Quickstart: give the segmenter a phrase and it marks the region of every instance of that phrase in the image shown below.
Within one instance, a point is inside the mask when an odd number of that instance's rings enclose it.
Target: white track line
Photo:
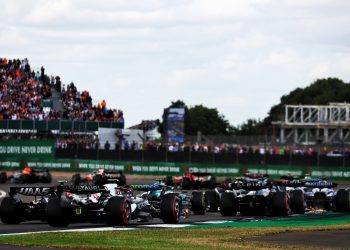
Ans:
[[[42,231],[28,232],[16,233],[0,234],[0,236],[20,235],[32,234],[45,233],[58,233],[77,232],[94,232],[113,231],[121,231],[134,230],[138,228],[119,227],[121,228],[109,227],[104,227],[102,228],[93,228],[75,229],[56,230],[48,231]]]

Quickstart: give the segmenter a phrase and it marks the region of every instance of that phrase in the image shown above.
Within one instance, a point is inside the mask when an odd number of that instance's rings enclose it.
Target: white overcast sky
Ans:
[[[39,68],[43,65],[47,73],[61,76],[63,83],[75,82],[79,90],[89,90],[94,100],[107,100],[107,106],[124,110],[126,127],[139,123],[141,120],[161,118],[163,110],[173,101],[180,99],[190,106],[199,104],[218,109],[234,126],[250,118],[264,118],[272,105],[277,104],[281,96],[298,87],[305,87],[318,78],[337,77],[349,83],[350,72],[350,1],[346,0],[193,0],[44,0],[5,0],[0,0],[0,57],[17,58],[28,58],[32,66]]]

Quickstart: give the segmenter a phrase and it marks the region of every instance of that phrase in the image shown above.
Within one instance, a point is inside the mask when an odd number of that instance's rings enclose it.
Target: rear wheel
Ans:
[[[187,178],[183,178],[182,183],[182,189],[191,189],[193,185],[192,184],[191,180]]]
[[[304,194],[302,190],[294,190],[292,191],[291,204],[291,209],[294,214],[303,214],[305,213],[305,209]]]
[[[49,172],[45,172],[47,173],[44,173],[41,179],[43,183],[51,183],[52,179],[52,176]]]
[[[174,186],[174,182],[172,176],[166,176],[164,179],[165,185],[170,186]]]
[[[131,205],[129,199],[125,197],[115,196],[109,199],[106,205],[105,210],[108,224],[113,226],[118,225],[128,225],[131,213]]]
[[[204,215],[207,207],[207,200],[204,192],[197,191],[193,191],[195,192],[192,192],[192,197],[191,201],[192,207],[191,209],[195,215]]]
[[[0,215],[1,221],[5,224],[17,224],[21,222],[23,220],[24,212],[20,203],[16,202],[12,197],[4,197],[2,201],[0,207]]]
[[[124,174],[120,174],[119,178],[118,179],[117,184],[120,186],[125,186],[126,184],[126,176]]]
[[[0,175],[0,183],[5,183],[7,179],[7,173],[5,172],[1,172]]]
[[[234,195],[235,194],[228,192],[224,192],[226,193],[222,193],[220,201],[220,211],[221,215],[226,216],[236,216],[238,209],[238,204],[237,200]]]
[[[175,224],[179,222],[182,211],[182,203],[180,198],[176,195],[172,194],[168,194],[168,195],[163,196],[160,203],[160,217],[163,221],[164,223]]]
[[[210,191],[206,191],[205,193],[209,207],[209,211],[212,212],[217,212],[218,210],[220,199],[219,195],[217,194],[215,190],[208,190]]]
[[[212,189],[216,187],[216,177],[214,176],[210,176],[209,184],[209,188]]]
[[[337,192],[336,199],[336,210],[340,212],[350,212],[350,191],[348,190],[341,189]]]
[[[81,178],[80,174],[76,174],[72,175],[71,181],[73,185],[79,185],[81,182]]]
[[[271,211],[273,215],[288,215],[290,210],[289,205],[289,198],[287,193],[285,192],[277,192],[273,194],[271,202]]]
[[[54,198],[50,198],[46,207],[46,218],[49,225],[55,227],[65,227],[69,225],[69,220],[67,212],[66,213],[67,210],[61,206],[61,199],[58,197],[52,197]]]
[[[99,185],[97,186],[102,185],[103,185],[103,176],[101,174],[97,174],[93,176],[93,184],[95,185]]]

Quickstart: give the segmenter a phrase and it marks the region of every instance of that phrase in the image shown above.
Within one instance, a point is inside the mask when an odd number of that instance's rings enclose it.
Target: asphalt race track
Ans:
[[[251,240],[262,241],[268,243],[275,243],[281,245],[298,245],[325,248],[346,249],[350,249],[350,231],[338,231],[332,232],[327,232],[288,233],[270,236],[260,237],[255,238]],[[164,225],[160,219],[153,219],[152,221],[144,223],[139,223],[136,221],[132,221],[128,227],[110,227],[104,224],[81,223],[77,224],[71,224],[65,228],[55,228],[48,225],[44,222],[36,221],[26,222],[16,225],[12,225],[0,224],[0,235],[37,232],[58,231],[62,230],[77,231],[94,231],[117,230],[134,230],[140,228],[145,229],[169,227],[173,227],[171,225]],[[174,226],[174,227],[179,228],[194,225],[201,225],[205,223],[211,223],[240,222],[241,226],[244,222],[261,221],[273,221],[279,219],[277,218],[260,216],[250,216],[222,217],[220,213],[216,212],[217,213],[207,213],[204,215],[195,215],[191,214],[188,218],[184,218],[179,224]],[[4,194],[8,192],[10,186],[15,186],[7,183],[0,185],[0,201],[4,196]],[[40,249],[38,248],[11,247],[11,249],[24,249],[28,250],[33,249]],[[56,184],[54,183],[49,185],[41,184],[28,184],[31,186],[51,186]],[[0,245],[0,250],[9,248],[5,246]],[[140,181],[129,181],[129,183],[137,182],[139,185]],[[148,183],[154,182],[153,180],[149,180]],[[23,184],[17,186],[28,186]],[[295,219],[299,219],[296,215]]]

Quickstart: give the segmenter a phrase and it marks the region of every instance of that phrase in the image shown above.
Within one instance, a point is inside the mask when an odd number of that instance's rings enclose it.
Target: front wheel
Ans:
[[[176,195],[171,194],[167,194],[169,195],[166,195],[161,198],[160,207],[160,217],[163,221],[165,223],[171,224],[175,224],[179,222],[182,211],[182,203],[180,197]]]
[[[128,225],[131,213],[131,205],[129,199],[126,197],[114,196],[109,199],[106,205],[105,209],[107,220],[107,224],[114,226],[118,225],[123,226]]]
[[[305,212],[305,207],[304,194],[302,190],[294,190],[292,191],[291,202],[291,209],[294,214],[304,214]]]
[[[191,206],[192,204],[191,208],[194,214],[197,215],[204,215],[207,207],[207,200],[204,192],[196,191],[195,191],[192,193]]]

